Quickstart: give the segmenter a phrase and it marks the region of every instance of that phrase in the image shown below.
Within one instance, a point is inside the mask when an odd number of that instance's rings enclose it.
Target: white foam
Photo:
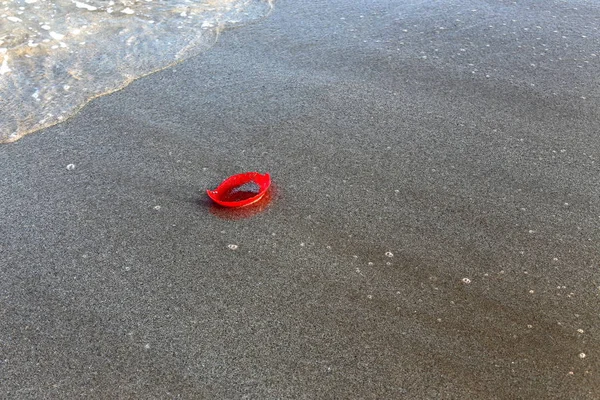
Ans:
[[[65,36],[65,35],[52,31],[48,33],[53,39],[58,40],[62,40]]]
[[[98,9],[97,7],[84,3],[77,1],[74,2],[74,3],[78,8],[82,8],[86,9],[90,11],[94,11]]]

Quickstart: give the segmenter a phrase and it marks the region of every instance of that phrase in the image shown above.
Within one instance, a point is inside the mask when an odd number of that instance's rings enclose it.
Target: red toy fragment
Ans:
[[[271,183],[271,179],[269,173],[261,174],[254,171],[245,173],[234,175],[226,179],[214,190],[207,190],[207,194],[213,201],[222,206],[227,207],[243,207],[254,203],[260,200],[267,191]]]

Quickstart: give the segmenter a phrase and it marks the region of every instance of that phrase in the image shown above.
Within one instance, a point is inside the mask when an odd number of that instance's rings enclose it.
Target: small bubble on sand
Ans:
[[[234,250],[238,249],[238,245],[234,244],[229,244],[227,247],[232,250]]]
[[[371,295],[367,295],[368,300],[369,299],[373,299],[373,296]]]
[[[153,207],[155,210],[160,210],[161,208],[161,206],[159,205],[157,205]]]
[[[75,169],[75,165],[73,164],[68,164],[66,167],[67,170],[73,170]]]
[[[527,327],[528,329],[532,329],[534,327],[530,324],[528,324]]]
[[[584,334],[584,330],[582,329],[577,329],[577,332],[582,334],[583,332]]]
[[[393,258],[393,253],[390,251],[389,251],[385,253],[386,256],[391,258],[392,256]]]
[[[586,354],[582,352],[580,353],[579,354],[579,358],[584,359],[582,358],[586,358]]]
[[[145,344],[144,348],[146,349],[150,349],[150,344]]]
[[[462,279],[462,282],[466,284],[470,284],[472,282],[471,279],[465,277],[465,278]]]
[[[535,293],[535,291],[533,290],[529,290],[530,295],[531,294]]]

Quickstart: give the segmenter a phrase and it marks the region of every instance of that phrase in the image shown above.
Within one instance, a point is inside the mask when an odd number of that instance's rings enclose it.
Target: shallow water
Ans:
[[[120,89],[135,79],[164,68],[203,51],[210,47],[223,29],[249,23],[267,15],[272,7],[272,0],[121,0],[114,1],[94,0],[80,1],[60,0],[10,0],[0,2],[0,143],[12,142],[29,133],[60,122],[71,116],[90,99]]]

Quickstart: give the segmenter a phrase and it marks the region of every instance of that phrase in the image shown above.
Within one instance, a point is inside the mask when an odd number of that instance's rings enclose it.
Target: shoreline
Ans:
[[[308,6],[279,0],[272,15],[258,24],[225,32],[210,50],[175,66],[136,80],[120,91],[93,100],[68,121],[0,147],[0,163],[5,166],[0,195],[4,210],[0,218],[0,307],[3,311],[0,394],[33,398],[338,398],[593,399],[600,396],[597,279],[600,209],[599,118],[587,110],[597,109],[596,63],[573,70],[573,61],[546,65],[546,76],[529,67],[539,51],[524,52],[541,41],[555,52],[572,56],[552,30],[519,31],[519,43],[507,40],[502,23],[523,12],[522,22],[550,26],[551,15],[563,16],[560,29],[581,30],[560,3],[529,10],[521,5],[476,8],[473,4],[397,4],[386,0],[350,5],[340,0]],[[269,203],[255,213],[225,214],[212,207],[205,193],[228,176],[245,171],[270,172],[274,186]],[[593,42],[574,37],[572,47],[591,51]],[[469,63],[483,71],[498,66],[494,76],[468,72]],[[594,18],[580,3],[580,18]],[[511,63],[499,63],[502,54],[511,54]]]

